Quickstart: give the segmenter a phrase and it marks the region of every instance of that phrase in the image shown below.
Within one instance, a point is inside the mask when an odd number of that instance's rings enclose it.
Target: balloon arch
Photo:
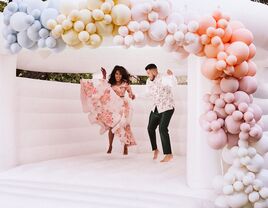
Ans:
[[[17,53],[23,48],[32,49],[48,47],[52,50],[57,51],[67,46],[78,48],[84,46],[96,47],[100,46],[104,36],[113,36],[114,44],[127,48],[131,46],[141,47],[146,45],[155,46],[159,45],[171,52],[175,52],[181,57],[187,57],[190,53],[201,57],[205,57],[201,67],[201,72],[213,85],[211,92],[204,95],[205,109],[199,120],[200,125],[207,133],[207,142],[212,149],[223,149],[222,158],[227,167],[224,175],[217,176],[213,181],[213,185],[218,195],[215,204],[220,207],[267,207],[268,197],[268,188],[263,168],[265,151],[261,145],[255,145],[262,137],[262,124],[260,120],[262,116],[262,111],[258,105],[254,104],[252,95],[257,89],[257,82],[255,76],[257,68],[252,59],[257,51],[253,43],[253,34],[240,22],[231,20],[229,16],[218,10],[209,15],[198,18],[194,16],[185,16],[172,10],[172,4],[167,0],[89,0],[80,2],[68,0],[60,1],[52,0],[45,3],[40,0],[15,0],[7,5],[3,13],[6,27],[3,33],[6,43],[6,47],[12,53]]]

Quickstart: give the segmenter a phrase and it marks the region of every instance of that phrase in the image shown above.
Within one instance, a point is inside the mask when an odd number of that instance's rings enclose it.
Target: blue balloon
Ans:
[[[41,0],[25,0],[22,2],[26,3],[27,7],[27,13],[30,14],[31,14],[31,12],[35,9],[37,9],[41,11],[42,12],[45,7],[45,3]]]
[[[18,43],[13,43],[10,47],[11,52],[14,53],[18,53],[22,48]]]
[[[32,25],[33,24],[35,20],[33,16],[29,15],[26,17],[26,20],[27,24]]]
[[[30,39],[35,42],[39,40],[40,38],[38,31],[37,32],[34,28],[30,27],[27,29],[27,34],[29,38]]]
[[[35,21],[34,22],[31,26],[33,28],[37,31],[39,31],[42,27],[41,23],[39,23],[41,22],[37,20]]]
[[[19,3],[19,11],[22,12],[26,13],[27,11],[27,5],[25,3],[21,3],[20,5]]]
[[[46,45],[46,40],[44,39],[40,39],[38,42],[38,47],[40,48],[44,48]]]
[[[39,33],[40,37],[44,39],[48,38],[49,36],[49,31],[47,29],[43,28],[39,31]]]
[[[35,20],[39,20],[41,15],[41,14],[40,10],[36,9],[32,11],[31,14],[33,16]]]
[[[4,43],[4,47],[5,49],[9,49],[10,51],[10,46],[11,46],[6,40]]]
[[[46,45],[48,48],[52,48],[51,49],[55,47],[57,43],[55,39],[51,37],[48,37],[46,40]]]
[[[10,26],[5,27],[2,31],[2,34],[5,39],[7,39],[7,36],[11,34],[16,34],[17,32],[13,30]]]
[[[10,44],[14,43],[18,40],[17,39],[16,35],[13,34],[9,34],[7,37],[7,42]]]
[[[8,10],[13,13],[17,12],[19,8],[18,4],[14,2],[12,2],[8,4],[7,7]]]
[[[34,46],[35,42],[30,39],[27,35],[27,31],[21,31],[23,32],[19,32],[17,36],[17,40],[18,42],[21,47],[29,49],[30,48]]]
[[[9,16],[13,15],[13,12],[9,11],[6,6],[3,11],[3,15],[6,16],[7,15],[11,15]]]
[[[10,21],[11,15],[4,15],[3,20],[3,21],[5,25],[9,25],[10,23]]]
[[[30,19],[26,13],[20,12],[19,12],[15,13],[15,14],[11,16],[10,23],[11,28],[19,32],[26,30],[31,24],[28,23],[30,23],[29,19]]]
[[[46,10],[45,8],[41,15],[41,21],[42,25],[46,28],[48,28],[47,25],[47,21],[50,19],[56,19],[59,13],[56,9],[52,8],[47,8]]]

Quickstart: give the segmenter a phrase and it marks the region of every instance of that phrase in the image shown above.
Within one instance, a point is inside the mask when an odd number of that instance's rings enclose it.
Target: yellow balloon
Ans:
[[[60,7],[60,13],[66,15],[66,16],[72,12],[70,11],[76,10],[74,9],[79,9],[78,6],[77,2],[76,2],[72,0],[65,0],[61,2]]]
[[[78,21],[74,23],[74,27],[75,31],[80,32],[84,30],[85,26],[83,22],[82,21]]]
[[[93,18],[97,21],[103,20],[104,16],[104,15],[103,11],[99,9],[94,9],[96,10],[93,10],[92,14]]]
[[[56,19],[59,24],[62,24],[63,21],[66,20],[67,17],[63,14],[59,14],[61,15],[58,15]]]
[[[72,28],[73,27],[73,23],[69,20],[67,19],[62,22],[62,26],[64,30],[68,30]]]
[[[48,29],[52,30],[56,27],[57,23],[56,20],[52,19],[51,19],[47,21],[47,25]]]
[[[99,9],[100,8],[103,2],[104,1],[98,0],[88,0],[87,3],[87,7],[88,9],[94,11],[92,10]]]
[[[94,34],[90,36],[90,40],[89,41],[90,45],[95,46],[93,47],[97,47],[101,44],[102,40],[100,36],[96,34]]]
[[[97,29],[97,33],[102,36],[107,36],[112,35],[114,26],[112,25],[114,24],[107,24],[103,21],[100,21],[95,23]]]
[[[68,17],[70,17],[68,18],[74,22],[79,20],[80,18],[80,12],[78,10],[75,10],[71,11],[71,12]]]
[[[123,4],[129,7],[131,6],[131,2],[128,0],[117,0],[117,3],[115,4]]]
[[[101,5],[101,10],[106,14],[110,13],[112,8],[112,5],[108,2],[106,2]]]
[[[62,36],[63,41],[68,45],[70,46],[74,46],[80,43],[80,41],[78,37],[78,33],[72,29],[70,30],[65,32]]]
[[[93,21],[92,16],[92,12],[87,9],[84,9],[80,11],[80,20],[83,21],[85,25],[86,25],[91,22]]]
[[[131,11],[127,6],[122,4],[117,4],[119,5],[114,6],[112,10],[111,15],[113,19],[114,24],[119,25],[126,25],[131,19]]]
[[[90,37],[89,33],[87,31],[83,31],[79,33],[78,37],[81,42],[85,42],[89,41]]]
[[[88,25],[87,23],[86,30],[89,34],[93,34],[96,33],[96,25],[93,23],[89,23]]]

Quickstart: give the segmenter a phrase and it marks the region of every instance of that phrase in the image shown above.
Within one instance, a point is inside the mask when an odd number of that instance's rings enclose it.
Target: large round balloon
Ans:
[[[126,25],[131,19],[131,12],[130,10],[127,6],[122,4],[117,4],[119,5],[114,6],[111,13],[112,18],[115,25]]]
[[[26,13],[22,12],[19,12],[15,13],[15,14],[11,16],[10,21],[10,25],[13,30],[20,32],[26,30],[31,24],[31,23],[27,21],[28,16],[29,17]]]
[[[152,23],[150,28],[148,32],[149,37],[153,40],[156,41],[160,41],[164,40],[167,35],[168,31],[167,30],[167,25],[165,21],[161,20],[157,20],[156,22]]]

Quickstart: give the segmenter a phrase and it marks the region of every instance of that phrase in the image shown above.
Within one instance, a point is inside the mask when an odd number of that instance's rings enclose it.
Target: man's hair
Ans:
[[[145,68],[146,71],[152,69],[157,69],[157,66],[155,64],[151,63],[152,64],[148,64]]]

